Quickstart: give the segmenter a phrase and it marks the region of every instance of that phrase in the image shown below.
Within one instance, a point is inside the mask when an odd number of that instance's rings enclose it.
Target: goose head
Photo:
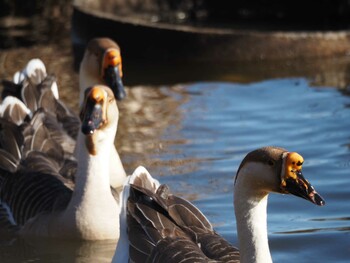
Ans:
[[[119,46],[112,40],[108,38],[95,38],[90,40],[86,48],[82,62],[81,62],[79,75],[81,92],[87,87],[98,84],[103,84],[109,86],[112,90],[116,99],[121,101],[126,95],[122,81],[122,60]]]
[[[312,185],[304,177],[302,173],[302,167],[304,160],[302,156],[295,152],[289,152],[285,149],[277,147],[264,147],[251,152],[244,158],[237,172],[235,180],[235,189],[243,186],[244,190],[254,192],[253,195],[262,197],[271,192],[286,194],[291,194],[306,199],[314,204],[322,206],[326,203],[316,191]]]
[[[101,85],[96,85],[86,89],[84,100],[80,114],[81,126],[81,132],[86,136],[86,145],[91,155],[95,155],[102,146],[103,142],[107,140],[107,143],[113,143],[117,129],[119,113],[115,98],[113,92],[109,87]]]

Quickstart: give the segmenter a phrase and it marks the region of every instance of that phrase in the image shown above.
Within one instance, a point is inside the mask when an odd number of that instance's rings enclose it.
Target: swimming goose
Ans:
[[[284,194],[292,194],[308,200],[317,205],[324,205],[324,201],[311,185],[303,176],[301,171],[303,162],[302,156],[295,152],[289,152],[284,149],[276,147],[264,147],[251,152],[244,158],[237,172],[234,184],[234,202],[240,251],[216,233],[209,221],[196,207],[189,202],[172,194],[166,185],[160,185],[158,181],[152,178],[145,168],[141,167],[135,170],[129,181],[124,187],[122,198],[123,208],[121,212],[121,234],[116,252],[113,259],[113,263],[128,262],[166,262],[170,263],[177,262],[224,262],[265,263],[272,262],[268,244],[266,215],[268,194],[272,192]]]
[[[57,118],[57,122],[64,128],[62,136],[58,137],[68,158],[74,155],[75,140],[76,140],[79,128],[79,119],[77,115],[59,99],[58,89],[55,76],[47,74],[45,64],[39,59],[31,59],[23,70],[18,72],[14,75],[13,82],[7,81],[3,81],[4,89],[2,93],[2,98],[11,95],[16,97],[23,101],[28,108],[34,112],[41,107],[51,111]],[[115,97],[119,100],[123,99],[126,95],[122,81],[122,63],[120,49],[115,42],[108,38],[96,38],[88,42],[80,68],[79,74],[80,100],[80,106],[83,101],[85,89],[94,85],[103,84],[109,86],[113,90]],[[122,186],[126,174],[119,155],[116,149],[112,145],[110,168],[110,181],[112,187],[115,188]],[[42,99],[47,93],[47,89],[50,89],[56,100],[47,101]],[[63,133],[67,133],[71,138],[70,138]]]
[[[7,225],[0,219],[1,227],[8,227],[9,223],[16,228],[17,234],[24,236],[47,237],[86,240],[104,240],[109,239],[116,240],[119,236],[119,213],[120,207],[110,190],[109,176],[110,146],[114,141],[117,128],[118,116],[118,110],[113,93],[108,87],[99,85],[87,89],[85,99],[80,113],[81,125],[77,140],[77,171],[75,177],[75,183],[71,180],[63,177],[60,172],[63,160],[63,151],[59,144],[52,138],[44,122],[46,111],[41,109],[35,112],[30,121],[18,126],[4,118],[0,119],[0,211],[7,211]]]
[[[116,99],[120,100],[124,99],[126,95],[122,81],[123,72],[122,71],[122,59],[119,46],[112,40],[108,38],[94,38],[88,42],[83,58],[80,65],[79,74],[80,98],[80,102],[82,102],[85,89],[88,87],[98,84],[104,84],[110,87],[113,91]]]

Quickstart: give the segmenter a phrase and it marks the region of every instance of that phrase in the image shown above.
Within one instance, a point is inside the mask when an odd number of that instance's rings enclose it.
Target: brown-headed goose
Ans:
[[[121,100],[125,98],[126,95],[122,81],[122,60],[120,48],[114,41],[108,38],[94,38],[88,42],[83,58],[80,65],[79,74],[80,98],[80,102],[82,102],[84,90],[88,87],[98,84],[104,84],[108,86],[112,89],[117,100]]]
[[[55,76],[47,74],[45,64],[39,59],[31,59],[23,70],[18,72],[14,75],[13,82],[7,81],[3,81],[4,89],[2,93],[2,99],[9,95],[15,96],[24,102],[31,112],[35,112],[38,108],[43,108],[56,116],[58,124],[64,128],[63,132],[70,136],[63,136],[61,141],[65,152],[68,157],[74,155],[74,148],[79,128],[79,119],[77,115],[59,99],[59,95]],[[122,100],[126,95],[122,81],[122,65],[120,49],[115,42],[108,38],[95,38],[88,42],[80,67],[79,75],[80,101],[80,106],[83,101],[85,88],[100,84],[109,86],[118,100]],[[110,168],[110,174],[111,186],[115,188],[121,186],[126,176],[120,157],[114,146],[112,146]],[[50,101],[41,99],[47,94],[47,89],[50,89],[55,98]]]
[[[303,162],[303,158],[298,153],[275,147],[264,147],[251,152],[244,158],[237,172],[234,184],[234,202],[240,251],[216,233],[212,226],[203,214],[189,202],[172,194],[166,185],[160,185],[158,181],[152,178],[145,168],[139,167],[129,179],[129,183],[125,185],[122,200],[123,206],[121,214],[121,234],[116,252],[113,259],[113,263],[126,262],[180,263],[209,262],[222,262],[267,263],[272,261],[269,249],[267,231],[267,202],[269,193],[293,194],[308,200],[317,205],[324,205],[324,201],[311,185],[303,176],[301,171]]]
[[[7,223],[4,218],[0,218],[1,230],[6,227],[9,231],[15,229],[18,235],[24,236],[45,237],[88,240],[104,240],[108,239],[117,240],[119,236],[119,203],[114,197],[110,189],[109,174],[110,151],[116,134],[118,119],[118,109],[112,90],[105,86],[99,85],[86,89],[80,116],[81,124],[77,139],[76,149],[77,155],[77,168],[74,181],[62,175],[62,171],[65,167],[64,153],[59,143],[52,137],[46,122],[47,113],[43,108],[34,112],[29,121],[24,122],[19,126],[10,121],[15,112],[19,112],[18,116],[26,115],[25,105],[13,98],[15,106],[11,107],[11,96],[4,99],[7,106],[3,106],[0,121],[0,208],[2,217],[5,210],[7,215]]]

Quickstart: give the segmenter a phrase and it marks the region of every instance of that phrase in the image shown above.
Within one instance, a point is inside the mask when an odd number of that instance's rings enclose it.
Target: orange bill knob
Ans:
[[[114,67],[118,67],[120,75],[121,78],[123,76],[122,69],[122,61],[120,51],[116,49],[109,49],[105,52],[104,56],[103,69],[109,68],[107,67],[109,66]]]
[[[284,171],[284,175],[282,178],[282,185],[285,185],[285,181],[289,178],[297,179],[296,173],[297,171],[301,171],[304,160],[302,156],[296,152],[287,152],[285,158],[285,162],[284,167],[285,167]]]
[[[305,179],[302,173],[302,167],[304,160],[302,156],[295,152],[285,152],[282,157],[284,162],[283,167],[281,173],[281,184],[280,186],[282,191],[305,199],[317,205],[322,206],[325,204],[324,199],[318,194],[314,188],[309,182],[309,181]]]
[[[91,88],[90,95],[89,94],[90,99],[96,102],[96,103],[100,103],[103,99],[105,95],[103,90],[97,86],[95,86]]]

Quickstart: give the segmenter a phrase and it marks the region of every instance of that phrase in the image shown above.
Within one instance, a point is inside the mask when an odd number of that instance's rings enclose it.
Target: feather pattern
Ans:
[[[70,199],[72,190],[65,185],[66,181],[58,172],[62,164],[54,160],[59,160],[58,156],[63,154],[63,150],[60,151],[60,146],[54,143],[49,146],[49,133],[41,133],[31,126],[31,138],[26,140],[23,135],[22,129],[28,129],[29,125],[25,128],[14,124],[4,119],[0,119],[0,160],[8,159],[8,162],[1,162],[0,166],[1,170],[0,177],[0,199],[2,207],[9,207],[11,211],[11,217],[16,226],[21,226],[31,218],[40,213],[57,211],[63,209]],[[37,138],[40,133],[40,139]],[[30,132],[26,131],[27,135]]]
[[[47,75],[45,66],[41,60],[37,59],[30,60],[21,74],[22,77],[20,83],[12,83],[8,81],[3,81],[4,88],[2,94],[3,99],[10,95],[16,97],[22,101],[30,111],[32,113],[36,112],[39,108],[42,108],[56,118],[56,122],[65,129],[60,129],[63,133],[65,133],[74,139],[76,139],[78,133],[80,122],[76,114],[58,99],[58,95],[56,79],[53,75]]]
[[[206,218],[196,207],[186,200],[172,194],[168,186],[154,184],[147,171],[141,167],[146,172],[137,172],[138,176],[130,182],[129,196],[127,202],[127,219],[129,246],[129,254],[130,262],[185,262],[189,263],[200,262],[238,262],[239,258],[239,251],[214,231],[212,226]],[[118,245],[117,252],[120,251]]]

